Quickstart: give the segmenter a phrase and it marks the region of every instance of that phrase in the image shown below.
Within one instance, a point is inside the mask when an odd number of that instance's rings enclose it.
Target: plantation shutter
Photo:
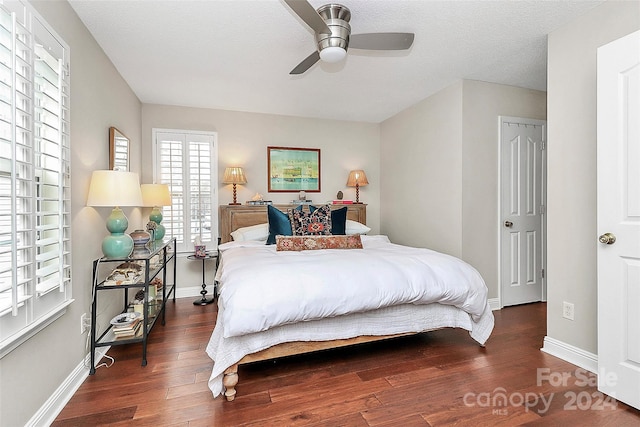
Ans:
[[[164,207],[162,224],[166,227],[166,236],[176,237],[179,251],[192,251],[194,239],[198,238],[211,249],[217,245],[217,198],[214,177],[218,177],[215,159],[215,134],[210,133],[180,132],[169,132],[155,131],[154,146],[156,162],[156,183],[168,184],[172,198],[172,206]]]
[[[0,5],[0,356],[5,354],[42,327],[52,321],[71,301],[71,232],[69,104],[69,48],[29,6],[16,2],[7,5]]]

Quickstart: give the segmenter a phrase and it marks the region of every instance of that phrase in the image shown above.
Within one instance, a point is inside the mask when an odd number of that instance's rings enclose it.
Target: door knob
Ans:
[[[614,235],[611,233],[606,233],[600,236],[599,237],[599,242],[610,245],[615,243],[616,239],[615,235]]]
[[[507,221],[504,222],[504,226],[508,228],[513,226],[513,223],[512,222],[507,220]]]

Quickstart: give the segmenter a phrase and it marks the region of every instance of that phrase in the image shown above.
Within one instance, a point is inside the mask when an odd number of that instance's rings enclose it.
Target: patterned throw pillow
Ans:
[[[307,250],[330,249],[363,249],[362,245],[360,235],[342,235],[320,236],[284,236],[278,235],[276,238],[276,251],[300,251]]]
[[[312,212],[307,212],[292,210],[288,210],[288,215],[290,220],[292,231],[292,235],[296,236],[317,235],[330,235],[332,226],[331,221],[331,209],[329,205],[325,205]]]
[[[331,210],[331,216],[332,228],[331,235],[345,235],[346,231],[347,207],[340,208]],[[319,208],[313,205],[309,205],[309,210],[312,212]]]
[[[291,221],[290,220],[288,214],[281,211],[272,205],[267,205],[267,212],[269,232],[266,244],[271,245],[276,243],[276,235],[292,235]],[[298,206],[294,210],[302,212],[302,206]]]

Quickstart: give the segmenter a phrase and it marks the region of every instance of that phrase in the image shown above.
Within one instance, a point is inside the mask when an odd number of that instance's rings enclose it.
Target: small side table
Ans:
[[[199,305],[203,306],[211,303],[215,301],[216,295],[215,288],[214,284],[214,294],[211,298],[207,298],[206,295],[207,294],[205,276],[205,261],[217,258],[217,255],[207,253],[204,257],[199,257],[192,255],[187,256],[188,259],[193,260],[202,260],[202,291],[199,293],[203,296],[201,298],[193,302],[194,305]]]

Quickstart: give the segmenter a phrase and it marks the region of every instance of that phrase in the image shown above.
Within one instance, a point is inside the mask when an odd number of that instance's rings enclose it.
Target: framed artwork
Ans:
[[[310,192],[320,192],[321,184],[321,176],[320,149],[275,147],[267,147],[268,192],[297,192],[301,191]]]

